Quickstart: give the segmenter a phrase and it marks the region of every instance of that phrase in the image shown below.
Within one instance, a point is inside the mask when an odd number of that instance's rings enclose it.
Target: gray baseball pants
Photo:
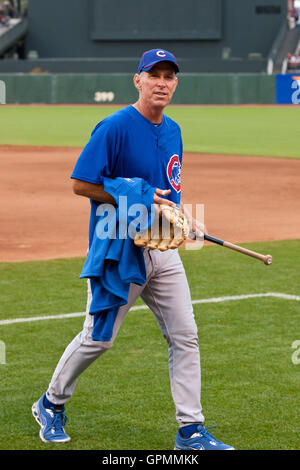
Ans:
[[[95,341],[90,338],[93,326],[93,317],[88,313],[91,300],[91,292],[88,288],[87,313],[82,330],[73,340],[66,349],[57,365],[47,391],[47,396],[50,401],[56,404],[66,403],[71,397],[80,374],[95,360],[111,347],[116,337],[123,320],[136,299],[140,296],[152,311],[156,318],[161,331],[168,344],[169,356],[169,367],[171,390],[176,410],[176,419],[180,426],[186,424],[204,422],[200,400],[201,388],[200,357],[198,345],[197,327],[195,323],[189,288],[184,268],[177,250],[168,250],[164,253],[157,250],[144,250],[147,279],[143,286],[131,284],[129,291],[128,304],[120,308],[114,326],[112,339],[108,342]]]

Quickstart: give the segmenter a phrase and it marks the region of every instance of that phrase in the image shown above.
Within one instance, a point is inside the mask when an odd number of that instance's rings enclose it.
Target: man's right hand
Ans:
[[[172,206],[176,206],[176,204],[172,201],[169,200],[165,198],[159,197],[162,196],[166,196],[170,194],[171,190],[164,190],[157,188],[156,188],[153,199],[155,204],[166,204]]]

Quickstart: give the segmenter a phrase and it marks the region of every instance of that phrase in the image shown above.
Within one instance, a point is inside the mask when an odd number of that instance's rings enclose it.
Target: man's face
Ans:
[[[163,108],[168,105],[171,100],[177,85],[177,79],[173,66],[167,62],[161,62],[152,67],[152,69],[148,72],[144,71],[135,75],[135,84],[140,94],[140,100],[145,102],[154,107],[159,107]]]

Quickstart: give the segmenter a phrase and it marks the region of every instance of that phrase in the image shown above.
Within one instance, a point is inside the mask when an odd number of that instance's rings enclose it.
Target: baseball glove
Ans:
[[[137,233],[134,241],[135,245],[144,248],[152,249],[157,249],[161,251],[165,251],[169,249],[177,249],[189,235],[190,229],[186,216],[176,207],[165,204],[160,204],[158,213],[155,218],[151,226],[146,231]]]

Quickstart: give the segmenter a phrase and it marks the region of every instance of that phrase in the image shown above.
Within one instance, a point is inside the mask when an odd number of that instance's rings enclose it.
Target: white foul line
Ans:
[[[270,293],[251,294],[232,296],[227,296],[211,298],[194,300],[193,299],[192,304],[196,304],[215,303],[240,300],[255,298],[268,297],[274,297],[289,300],[300,301],[300,296],[293,295],[281,293],[275,293],[270,292]],[[8,320],[0,320],[0,325],[6,325],[10,324],[30,322],[47,320],[60,319],[72,318],[85,316],[87,312],[78,312],[74,313],[60,314],[55,315],[45,316],[40,316],[24,318],[6,319]],[[134,311],[145,310],[149,309],[147,305],[139,305],[131,307],[130,311]]]

